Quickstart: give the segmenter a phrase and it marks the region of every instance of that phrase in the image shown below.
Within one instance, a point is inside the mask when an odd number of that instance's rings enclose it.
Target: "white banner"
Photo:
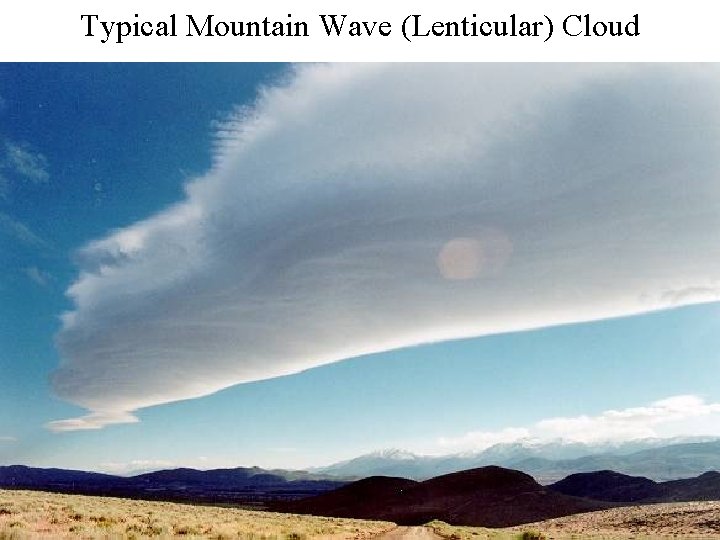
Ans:
[[[62,2],[29,1],[6,3],[0,21],[0,61],[539,61],[719,61],[718,2],[702,0],[668,1],[590,1],[526,0],[483,2],[421,0],[344,2],[322,0],[245,2],[112,1],[98,2],[72,0]]]

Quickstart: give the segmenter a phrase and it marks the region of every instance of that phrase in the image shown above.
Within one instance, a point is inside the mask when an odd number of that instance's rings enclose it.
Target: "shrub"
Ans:
[[[0,530],[0,540],[19,540],[22,538],[20,534],[16,531],[9,531],[11,532]]]
[[[173,530],[174,534],[179,535],[196,535],[201,533],[200,529],[196,528],[186,525],[174,525]]]
[[[520,535],[520,540],[547,540],[547,537],[542,533],[538,531],[525,531]]]

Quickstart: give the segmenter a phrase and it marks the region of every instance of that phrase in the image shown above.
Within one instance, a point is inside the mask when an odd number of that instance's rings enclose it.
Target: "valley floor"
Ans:
[[[35,538],[80,538],[84,539],[115,538],[191,538],[259,540],[363,540],[378,536],[395,528],[394,524],[386,522],[305,516],[210,506],[89,496],[59,494],[31,491],[0,490],[0,540]]]
[[[624,540],[635,539],[640,540],[680,538],[687,539],[720,539],[720,501],[669,503],[614,508],[607,510],[577,514],[504,529],[492,529],[469,527],[454,527],[441,522],[434,522],[429,525],[441,536],[449,540],[507,540],[525,537],[529,540],[541,539],[554,540],[586,539],[591,540]]]
[[[260,540],[410,540],[439,540],[438,536],[447,540],[588,539],[594,540],[683,538],[687,539],[720,538],[720,502],[672,503],[618,508],[581,514],[505,529],[493,529],[470,527],[456,527],[435,521],[424,527],[396,527],[393,523],[350,519],[316,517],[208,506],[26,491],[0,490],[0,540],[35,538],[137,538],[190,538]]]

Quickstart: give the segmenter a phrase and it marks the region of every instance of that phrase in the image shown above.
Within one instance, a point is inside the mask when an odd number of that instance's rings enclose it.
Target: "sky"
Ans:
[[[686,435],[720,435],[720,251],[716,248],[720,221],[720,71],[713,65],[495,65],[69,64],[0,64],[0,462],[120,472],[182,465],[203,468],[223,466],[309,467],[392,446],[430,455],[480,450],[498,442],[564,440],[588,443]]]

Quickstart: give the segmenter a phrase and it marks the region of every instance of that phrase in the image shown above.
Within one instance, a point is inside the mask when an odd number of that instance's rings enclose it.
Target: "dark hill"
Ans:
[[[720,472],[716,471],[709,471],[696,477],[680,480],[669,481],[661,483],[665,491],[662,502],[720,500]]]
[[[354,517],[360,515],[368,516],[377,514],[383,509],[378,505],[378,501],[384,501],[384,504],[389,504],[403,495],[404,491],[418,484],[418,482],[401,478],[380,476],[373,476],[351,483],[336,490],[318,495],[309,499],[293,502],[288,505],[281,503],[277,510],[287,510],[295,512],[303,512],[335,517]],[[305,501],[311,504],[306,505]]]
[[[494,466],[489,466],[441,476],[422,482],[414,482],[398,478],[376,477],[351,484],[334,492],[278,506],[280,510],[329,516],[388,520],[404,525],[415,525],[438,519],[452,524],[497,527],[509,526],[609,507],[608,503],[590,501],[547,490],[525,473]],[[348,497],[350,493],[363,496]]]
[[[430,479],[422,483],[423,490],[429,490],[435,494],[457,494],[475,492],[479,490],[486,491],[499,491],[503,490],[518,491],[537,490],[538,484],[531,476],[523,472],[496,466],[487,466],[479,468],[447,474]]]
[[[716,471],[710,471],[693,478],[663,482],[656,482],[644,477],[630,476],[611,471],[597,471],[597,472],[573,474],[547,488],[562,494],[613,502],[640,502],[644,503],[659,502],[683,502],[705,500],[720,500],[720,473]]]
[[[573,474],[550,486],[549,489],[567,495],[589,498],[606,501],[621,502],[633,502],[655,497],[662,497],[662,487],[656,482],[644,477],[627,475],[607,470],[593,472]]]
[[[185,468],[164,470],[143,474],[133,477],[135,481],[168,486],[210,486],[220,489],[230,489],[239,487],[246,488],[252,486],[269,486],[283,484],[287,480],[282,476],[268,473],[261,469],[236,468],[230,469],[198,470]]]

